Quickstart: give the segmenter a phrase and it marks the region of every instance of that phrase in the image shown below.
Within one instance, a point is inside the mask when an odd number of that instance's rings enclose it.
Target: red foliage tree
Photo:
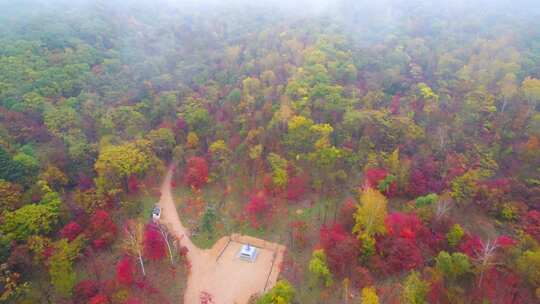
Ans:
[[[133,278],[134,268],[132,259],[128,256],[124,256],[117,265],[116,268],[116,277],[117,281],[121,284],[128,285],[128,286],[132,284],[133,282]]]
[[[424,261],[421,251],[414,240],[407,238],[400,237],[398,238],[387,237],[377,241],[376,245],[377,251],[384,261],[382,270],[387,274],[394,274],[402,271],[406,271],[418,268],[422,266]]]
[[[18,142],[42,142],[49,137],[47,130],[43,123],[38,122],[41,120],[30,117],[31,113],[26,111],[22,112],[10,111],[3,107],[0,107],[0,119],[9,132],[10,135]]]
[[[287,185],[287,199],[293,201],[297,201],[302,198],[305,193],[307,184],[307,181],[305,177],[301,176],[295,176],[291,178],[290,178]]]
[[[138,178],[134,175],[130,175],[128,179],[127,184],[128,192],[131,193],[136,193],[139,189],[139,183]]]
[[[504,249],[507,248],[509,248],[515,246],[517,243],[517,241],[506,235],[502,235],[496,239],[496,245]]]
[[[71,221],[63,227],[60,231],[60,236],[69,240],[69,241],[73,241],[82,231],[82,227],[77,223],[73,221]]]
[[[446,234],[446,232],[444,233],[439,232],[431,227],[421,226],[416,232],[416,241],[417,245],[424,254],[424,256],[432,255],[436,254],[442,250],[447,250],[448,244]]]
[[[456,177],[461,175],[465,173],[467,169],[466,163],[466,159],[463,155],[454,153],[449,153],[446,157],[446,163],[445,167],[447,168],[445,171],[445,177],[444,179],[446,183],[450,182],[452,180]]]
[[[143,304],[143,303],[140,299],[133,297],[131,297],[127,299],[123,304]]]
[[[101,294],[97,294],[88,301],[88,304],[109,304],[109,297],[105,295]]]
[[[276,189],[274,185],[273,179],[271,174],[264,174],[263,179],[263,187],[265,192],[269,194],[276,194],[280,192],[282,190],[280,189]]]
[[[503,193],[508,193],[511,189],[511,183],[510,179],[506,178],[498,178],[494,179],[480,182],[479,185],[481,187],[485,187],[490,191],[499,191]]]
[[[465,234],[465,235],[460,243],[459,248],[459,250],[467,255],[472,258],[476,258],[481,251],[483,247],[483,244],[481,240],[478,236],[467,234]]]
[[[265,217],[269,218],[271,215],[270,210],[272,205],[268,202],[266,194],[262,191],[259,191],[252,195],[249,202],[245,205],[244,210],[250,220],[253,227],[258,227],[261,221]]]
[[[370,168],[366,170],[365,175],[365,180],[368,186],[372,188],[377,189],[378,186],[380,182],[384,180],[388,174],[387,170],[382,168]]]
[[[520,277],[508,269],[500,270],[496,268],[492,268],[485,274],[482,286],[475,288],[472,294],[474,304],[475,303],[482,303],[488,301],[489,303],[512,304],[518,304],[533,303],[534,301],[533,297],[530,291],[523,283]]]
[[[385,169],[381,168],[368,168],[365,173],[365,181],[368,186],[373,188],[378,189],[381,182],[382,182],[389,176],[389,172]],[[389,184],[387,189],[383,193],[388,197],[394,196],[397,192],[397,184],[395,180]]]
[[[540,212],[535,210],[532,210],[527,213],[527,215],[525,219],[525,231],[538,241],[540,242]]]
[[[186,121],[181,117],[179,117],[176,122],[175,126],[176,130],[181,131],[186,131],[188,127]]]
[[[351,279],[353,284],[357,289],[361,289],[368,286],[372,286],[374,284],[374,280],[370,272],[367,268],[361,266],[357,266],[354,270],[352,274]]]
[[[401,237],[409,239],[416,239],[416,235],[418,230],[420,229],[422,225],[419,218],[414,214],[409,214],[397,212],[389,214],[385,220],[385,224],[387,229],[388,235],[392,237]]]
[[[442,279],[438,279],[430,283],[430,289],[427,295],[428,304],[429,303],[447,303],[446,299],[445,299],[447,292],[446,288]]]
[[[77,284],[74,288],[73,298],[76,304],[77,303],[86,303],[99,292],[99,283],[95,281],[91,280],[84,280],[77,283]]]
[[[407,194],[412,197],[416,197],[421,196],[428,193],[428,188],[426,178],[422,171],[418,169],[413,169],[410,174],[409,183],[407,187]]]
[[[87,234],[92,241],[92,246],[96,249],[101,249],[113,242],[115,238],[117,231],[117,226],[112,220],[109,213],[103,210],[98,210],[90,217],[90,222],[87,229]]]
[[[429,193],[440,193],[444,188],[446,184],[442,178],[440,171],[439,164],[433,157],[428,157],[416,161],[414,166],[410,173],[409,183],[407,186],[407,194],[412,197],[416,197],[428,194]]]
[[[143,243],[144,247],[144,253],[145,257],[149,259],[154,261],[161,260],[167,255],[166,249],[166,245],[161,234],[158,230],[158,228],[151,224],[146,226]]]
[[[357,262],[358,250],[358,242],[356,238],[345,230],[341,224],[335,224],[330,227],[323,225],[320,230],[320,244],[327,256],[329,266],[335,275],[342,276],[346,274],[347,270],[352,270]]]
[[[446,238],[445,234],[439,233],[424,226],[416,214],[412,213],[411,214],[396,212],[389,214],[385,220],[385,224],[388,232],[387,238],[392,238],[396,239],[401,238],[408,239],[420,249],[420,252],[425,252],[426,254],[435,253],[443,249],[446,242]]]
[[[506,178],[497,178],[478,182],[478,190],[475,199],[481,203],[485,205],[495,204],[494,203],[506,201],[508,199],[506,195],[510,192],[511,188],[511,183],[510,179]]]
[[[199,188],[206,184],[208,180],[208,166],[207,162],[204,158],[200,157],[190,157],[187,162],[187,166],[184,178],[186,183],[187,184],[192,187]]]

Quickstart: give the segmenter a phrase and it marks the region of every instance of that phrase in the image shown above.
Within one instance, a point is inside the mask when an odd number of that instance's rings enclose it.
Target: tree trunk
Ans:
[[[144,276],[146,275],[145,271],[144,264],[141,253],[139,251],[138,256],[141,268],[143,275]]]
[[[172,252],[168,238],[166,233],[160,226],[160,230],[165,241],[167,245],[171,262],[171,264],[174,264],[172,253]]]

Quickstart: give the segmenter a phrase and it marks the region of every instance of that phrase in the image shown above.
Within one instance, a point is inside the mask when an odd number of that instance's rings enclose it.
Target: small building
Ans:
[[[259,250],[255,247],[248,244],[244,244],[246,245],[242,245],[241,249],[238,255],[238,258],[245,261],[249,262],[253,262],[256,260]]]

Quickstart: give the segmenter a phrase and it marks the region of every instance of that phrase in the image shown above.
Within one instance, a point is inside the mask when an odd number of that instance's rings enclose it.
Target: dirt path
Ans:
[[[171,183],[174,167],[169,166],[161,188],[161,196],[159,204],[162,209],[161,222],[166,225],[171,232],[181,238],[181,243],[189,249],[188,256],[192,266],[191,273],[188,280],[184,299],[180,299],[178,303],[193,304],[199,304],[201,292],[206,292],[212,295],[215,304],[246,304],[251,294],[263,292],[273,286],[277,280],[285,246],[250,237],[238,235],[234,235],[220,239],[211,249],[202,250],[193,245],[189,237],[189,232],[181,223],[171,192]],[[259,255],[254,263],[240,261],[236,255],[244,243],[249,243],[259,248]]]

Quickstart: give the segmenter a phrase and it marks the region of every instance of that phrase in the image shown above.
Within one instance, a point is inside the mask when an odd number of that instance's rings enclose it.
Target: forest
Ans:
[[[433,304],[540,304],[540,2],[529,0],[380,0],[293,1],[57,0],[0,1],[0,303],[109,304],[227,304],[209,289],[201,293],[199,303],[183,300],[193,268],[187,237],[197,248],[210,249],[223,237],[238,233],[285,246],[276,284],[249,296],[249,304],[374,304],[378,303]],[[152,211],[163,194],[160,187],[168,170],[173,173],[170,185],[179,217],[190,234],[179,236],[152,218]]]

